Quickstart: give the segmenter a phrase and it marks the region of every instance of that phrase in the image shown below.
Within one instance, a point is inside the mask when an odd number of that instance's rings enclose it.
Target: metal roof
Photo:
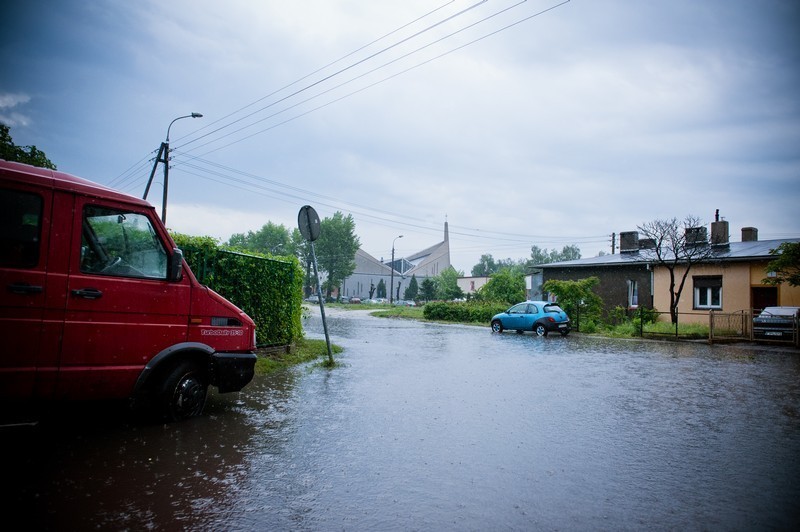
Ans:
[[[710,257],[702,262],[732,261],[742,261],[770,259],[774,256],[769,252],[785,242],[799,243],[800,238],[738,242],[732,242],[726,245],[717,246]],[[637,251],[574,260],[543,264],[533,266],[540,269],[574,267],[602,267],[645,264],[657,262],[652,249],[642,249]]]

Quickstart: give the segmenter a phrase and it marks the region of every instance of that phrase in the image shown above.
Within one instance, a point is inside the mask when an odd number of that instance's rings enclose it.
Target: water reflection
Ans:
[[[436,529],[791,529],[798,523],[800,434],[800,357],[780,352],[679,343],[489,333],[488,327],[446,326],[370,318],[363,312],[333,312],[328,326],[334,342],[346,347],[337,369],[301,367],[270,378],[258,378],[240,394],[211,397],[206,417],[185,423],[147,427],[124,424],[69,423],[47,433],[47,440],[30,438],[30,449],[14,440],[16,461],[5,459],[18,488],[9,500],[46,528],[255,529]],[[314,315],[304,323],[309,336],[322,337],[321,323]]]

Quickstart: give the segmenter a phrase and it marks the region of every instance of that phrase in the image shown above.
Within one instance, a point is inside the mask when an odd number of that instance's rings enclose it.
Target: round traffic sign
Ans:
[[[307,240],[313,242],[319,237],[320,231],[320,219],[314,208],[308,205],[304,205],[300,210],[298,214],[298,224],[301,235]]]

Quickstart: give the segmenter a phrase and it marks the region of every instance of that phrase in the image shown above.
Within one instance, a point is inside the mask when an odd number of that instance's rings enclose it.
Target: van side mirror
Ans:
[[[168,275],[168,281],[178,281],[182,279],[182,273],[183,255],[182,250],[178,248],[174,248],[170,259]]]

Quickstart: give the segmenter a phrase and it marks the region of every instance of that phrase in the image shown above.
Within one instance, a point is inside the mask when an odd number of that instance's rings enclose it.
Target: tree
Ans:
[[[563,246],[558,261],[566,261],[577,260],[581,258],[581,253],[580,248],[576,245]]]
[[[488,276],[497,271],[497,266],[494,259],[491,254],[482,254],[478,263],[471,269],[471,275],[477,277]]]
[[[654,248],[643,255],[644,260],[652,261],[666,269],[669,275],[670,309],[671,320],[673,324],[678,324],[678,304],[687,279],[692,266],[708,259],[713,253],[705,228],[701,226],[699,218],[689,215],[681,223],[675,218],[668,220],[656,220],[637,227],[640,234],[654,242]]]
[[[535,266],[542,264],[546,264],[565,261],[576,260],[581,258],[581,252],[577,245],[573,245],[563,246],[561,253],[555,249],[551,250],[539,248],[537,245],[533,245],[531,249],[531,265]]]
[[[356,266],[355,255],[360,246],[360,242],[355,233],[355,223],[351,214],[345,216],[337,210],[331,218],[326,218],[321,221],[320,236],[314,244],[320,270],[326,272],[327,278],[324,284],[326,289],[326,297],[330,297],[334,288],[338,288],[341,282],[352,274]]]
[[[380,279],[378,284],[377,287],[377,298],[385,298],[387,297],[387,293],[386,284],[383,279]]]
[[[250,231],[245,235],[244,233],[239,233],[232,235],[228,242],[229,246],[271,255],[287,256],[295,254],[293,242],[288,229],[283,225],[277,225],[270,221],[256,232]]]
[[[13,142],[10,132],[10,127],[4,124],[0,124],[0,159],[28,164],[39,167],[57,170],[56,166],[46,157],[45,153],[34,146],[16,146]]]
[[[437,296],[443,300],[451,300],[465,297],[464,296],[464,292],[458,285],[457,281],[458,277],[463,276],[463,272],[456,271],[453,266],[449,266],[439,274],[437,286]]]
[[[479,293],[480,298],[490,301],[496,301],[510,304],[514,304],[525,300],[525,286],[524,273],[515,271],[509,269],[505,269],[493,274],[487,284],[480,288]]]
[[[496,272],[505,271],[509,271],[514,273],[518,273],[524,276],[529,269],[529,265],[527,259],[520,259],[516,260],[510,258],[497,260],[497,267]]]
[[[572,312],[580,308],[580,315],[586,319],[591,321],[595,321],[599,320],[602,309],[602,298],[593,292],[593,288],[600,282],[598,277],[594,276],[578,280],[548,280],[542,285],[542,290],[555,295],[558,303],[563,309]]]
[[[767,265],[766,272],[775,272],[776,277],[768,277],[762,280],[763,284],[779,285],[785,282],[792,286],[800,286],[800,242],[783,242],[776,248],[770,250],[770,255],[778,256]]]
[[[437,291],[437,282],[432,278],[425,278],[421,284],[421,297],[427,302],[435,299]]]
[[[311,251],[311,243],[304,238],[298,228],[294,228],[291,234],[291,247],[295,255],[304,269],[305,278],[304,287],[304,297],[311,295],[311,288],[313,283],[312,278],[313,261]]]
[[[416,279],[415,275],[412,275],[409,285],[406,289],[404,293],[404,299],[409,300],[416,300],[419,292],[419,288],[417,279]]]
[[[471,274],[474,276],[489,276],[502,270],[512,270],[516,272],[522,272],[524,274],[528,268],[528,261],[525,259],[519,259],[515,260],[510,258],[495,260],[491,254],[483,254],[479,260],[479,263],[472,267]]]

